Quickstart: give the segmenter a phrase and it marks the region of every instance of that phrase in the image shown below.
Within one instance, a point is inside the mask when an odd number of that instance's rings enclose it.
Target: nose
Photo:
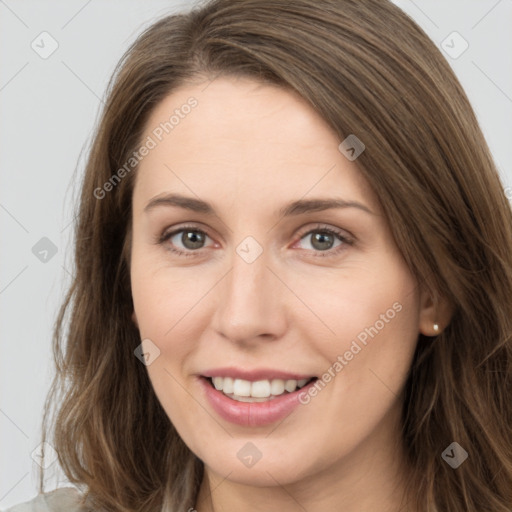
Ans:
[[[216,309],[212,319],[212,327],[218,335],[235,343],[248,345],[258,343],[263,339],[270,340],[278,339],[283,336],[289,322],[287,305],[290,300],[286,293],[291,294],[275,271],[270,268],[270,261],[265,249],[253,262],[234,251],[231,260],[231,268],[218,285]]]

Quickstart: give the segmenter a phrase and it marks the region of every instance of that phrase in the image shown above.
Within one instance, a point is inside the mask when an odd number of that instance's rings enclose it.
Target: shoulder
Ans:
[[[30,500],[16,505],[2,512],[89,512],[90,510],[84,505],[82,500],[83,496],[76,488],[70,487],[64,487],[49,492],[39,494]]]

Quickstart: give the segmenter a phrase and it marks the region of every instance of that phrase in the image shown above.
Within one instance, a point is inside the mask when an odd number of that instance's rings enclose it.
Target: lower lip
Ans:
[[[268,425],[283,419],[302,403],[299,400],[299,394],[305,392],[307,393],[309,389],[315,382],[315,380],[311,382],[302,388],[290,393],[286,393],[276,398],[263,402],[239,402],[228,397],[213,387],[208,379],[204,377],[199,377],[200,381],[207,399],[217,414],[225,420],[238,425],[248,427],[255,427]]]

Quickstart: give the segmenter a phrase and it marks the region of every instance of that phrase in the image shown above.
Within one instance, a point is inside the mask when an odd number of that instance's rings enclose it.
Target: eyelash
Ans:
[[[350,246],[354,244],[353,240],[343,235],[342,232],[322,225],[319,225],[300,235],[299,240],[301,240],[306,236],[316,232],[327,233],[336,237],[343,243],[336,248],[323,251],[314,251],[314,257],[328,257],[335,256],[344,249],[346,244]],[[191,225],[186,225],[170,232],[165,232],[157,238],[156,242],[161,245],[162,245],[175,235],[181,232],[191,231],[209,236],[207,232]],[[167,249],[180,256],[191,257],[197,256],[201,249],[184,251],[168,245]]]

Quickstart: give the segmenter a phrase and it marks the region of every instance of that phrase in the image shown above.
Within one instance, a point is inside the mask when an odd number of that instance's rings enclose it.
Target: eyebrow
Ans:
[[[295,200],[287,204],[278,211],[279,216],[286,217],[331,209],[350,208],[357,208],[370,214],[375,215],[367,206],[356,201],[349,201],[341,199],[319,198]],[[166,194],[168,195],[158,196],[150,200],[144,209],[145,213],[159,206],[175,206],[195,212],[213,216],[217,214],[211,204],[202,200],[177,194]]]

